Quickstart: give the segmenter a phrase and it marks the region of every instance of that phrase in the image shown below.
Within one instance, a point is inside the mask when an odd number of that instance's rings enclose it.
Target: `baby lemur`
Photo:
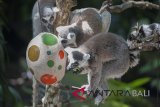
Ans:
[[[125,74],[129,68],[134,62],[131,63],[130,60],[130,54],[127,43],[126,42],[123,38],[115,34],[111,33],[99,33],[91,38],[83,44],[81,45],[77,48],[71,48],[71,49],[67,51],[68,55],[69,63],[67,67],[68,70],[73,70],[74,72],[79,72],[82,74],[88,73],[88,85],[85,85],[86,90],[91,90],[95,91],[97,88],[105,90],[106,88],[107,90],[106,81],[107,80],[111,78],[118,78]],[[95,99],[96,102],[94,103],[98,104],[104,99],[105,99],[106,96],[97,96]]]
[[[81,45],[91,37],[98,33],[103,32],[108,32],[108,30],[110,26],[111,18],[111,14],[107,11],[105,11],[101,12],[94,8],[85,8],[81,9],[78,9],[73,11],[70,18],[69,23],[69,25],[65,26],[61,26],[57,27],[58,37],[63,41],[61,41],[64,46],[67,47],[65,46],[73,47],[77,47]]]

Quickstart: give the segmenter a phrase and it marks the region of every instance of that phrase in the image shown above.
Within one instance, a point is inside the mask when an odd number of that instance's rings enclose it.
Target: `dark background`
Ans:
[[[32,21],[31,16],[32,8],[36,0],[0,0],[0,107],[6,107],[4,106],[13,107],[22,107],[25,105],[31,105],[32,87],[32,82],[30,73],[28,71],[25,58],[25,54],[27,46],[29,42],[32,38]],[[113,107],[158,107],[160,100],[156,98],[159,93],[160,95],[160,51],[154,51],[152,52],[142,52],[140,58],[141,59],[139,65],[131,69],[122,77],[122,81],[116,80],[114,81],[110,80],[110,87],[124,89],[145,89],[151,91],[151,96],[146,98],[147,97],[138,97],[134,98],[130,97],[129,98],[123,97],[116,97],[112,96],[102,105],[100,107],[106,106]],[[118,34],[122,36],[126,39],[132,27],[138,22],[141,24],[160,23],[160,10],[156,10],[152,9],[153,10],[146,9],[144,10],[136,8],[132,8],[118,14],[112,13],[112,19],[111,26],[109,31]],[[64,84],[71,85],[80,86],[86,82],[86,78],[84,74],[84,76],[76,76],[71,73],[67,73],[64,79]],[[78,0],[78,6],[74,8],[94,7],[100,9],[101,5],[104,0]],[[74,98],[70,98],[70,104],[64,104],[64,106],[81,107],[87,107],[94,106],[91,101],[79,102]],[[121,4],[121,0],[113,0],[113,5]],[[148,0],[151,2],[158,4],[160,0]]]

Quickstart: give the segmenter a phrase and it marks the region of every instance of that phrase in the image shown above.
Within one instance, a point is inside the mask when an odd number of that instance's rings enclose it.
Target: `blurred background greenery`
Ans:
[[[32,84],[31,75],[28,71],[25,58],[25,53],[27,45],[32,38],[32,25],[31,16],[32,8],[36,0],[0,0],[0,107],[22,107],[25,105],[31,105],[32,88],[31,85]],[[126,90],[126,89],[130,90],[134,89],[141,90],[145,89],[151,91],[151,97],[117,97],[113,96],[109,97],[105,103],[100,105],[100,107],[159,107],[160,101],[157,96],[160,95],[160,51],[155,51],[153,52],[143,52],[140,57],[140,61],[139,65],[131,69],[123,76],[121,80],[109,80],[109,86],[114,89],[122,89]],[[131,28],[138,22],[141,24],[148,24],[156,22],[160,24],[160,10],[144,10],[133,8],[125,11],[119,14],[112,14],[112,19],[110,31],[118,34],[122,36],[126,39],[129,33]],[[66,91],[62,91],[63,96],[69,98],[69,102],[62,104],[66,107],[94,107],[93,103],[93,99],[89,99],[83,102],[81,102],[72,96],[71,93],[72,91],[69,92],[69,96],[66,95]],[[62,82],[67,85],[81,86],[81,85],[86,83],[86,75],[74,75],[71,73],[66,73],[65,77]],[[100,9],[101,5],[104,0],[78,0],[78,6],[74,8],[94,7]],[[121,0],[113,0],[113,4],[121,4]],[[156,4],[160,3],[160,0],[147,0]]]

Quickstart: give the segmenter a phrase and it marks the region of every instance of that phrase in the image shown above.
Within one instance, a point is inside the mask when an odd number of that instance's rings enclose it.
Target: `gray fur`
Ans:
[[[75,49],[72,49],[72,51],[68,53],[69,57],[68,55],[69,60],[72,60],[72,62],[70,62],[67,68],[75,62],[74,60],[71,52],[76,51],[77,51],[81,52],[85,57],[88,53],[90,56],[88,60],[82,59],[85,61],[78,61],[79,65],[76,66],[80,68],[83,67],[85,71],[87,74],[88,72],[88,83],[89,83],[87,87],[89,89],[95,90],[98,88],[103,89],[107,89],[106,85],[105,87],[106,81],[110,78],[119,78],[126,73],[129,68],[130,61],[129,50],[126,41],[121,37],[115,34],[111,33],[101,33],[94,36],[87,41],[79,47]],[[105,98],[97,98],[101,96],[97,96],[96,100],[98,104],[103,100],[101,99],[105,99],[106,96],[102,96]],[[86,71],[87,69],[88,71],[87,73]]]
[[[146,25],[144,24],[140,26],[136,25],[138,26],[135,26],[133,30],[129,36],[128,40],[127,41],[128,47],[129,45],[130,55],[130,67],[134,67],[135,66],[139,63],[140,49],[135,49],[131,46],[133,46],[133,44],[138,43],[142,43],[148,41],[146,42],[149,42],[153,40],[153,39],[154,38],[149,38],[154,35],[159,35],[160,37],[160,24],[158,23],[154,23],[152,24]],[[146,41],[142,41],[146,38],[150,39],[145,39],[147,40]]]
[[[63,45],[73,47],[77,47],[81,45],[90,38],[96,34],[100,33],[101,32],[108,32],[110,25],[111,20],[111,16],[109,12],[105,11],[100,14],[99,11],[94,8],[86,8],[82,9],[78,9],[73,11],[70,18],[69,25],[65,26],[61,26],[57,28],[57,31],[60,37],[64,40],[64,39],[67,40],[67,43]],[[69,33],[75,33],[76,37],[75,41],[71,40],[73,39],[68,40],[66,36],[68,36]],[[71,28],[74,29],[72,32],[68,30]],[[74,45],[72,44],[76,44],[76,46]]]
[[[55,9],[56,11],[55,2],[56,4],[55,0],[38,0],[34,5],[32,12],[32,19],[33,31],[33,35],[34,37],[38,35],[39,33],[44,32],[49,32],[53,33],[53,22],[55,18],[56,14],[54,13],[56,13]]]

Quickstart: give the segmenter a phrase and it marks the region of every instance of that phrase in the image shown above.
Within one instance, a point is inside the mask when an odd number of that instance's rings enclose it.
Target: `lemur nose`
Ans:
[[[67,42],[67,40],[61,40],[62,45],[63,44],[66,44]]]
[[[61,40],[61,42],[64,48],[66,48],[67,44],[67,40]]]

